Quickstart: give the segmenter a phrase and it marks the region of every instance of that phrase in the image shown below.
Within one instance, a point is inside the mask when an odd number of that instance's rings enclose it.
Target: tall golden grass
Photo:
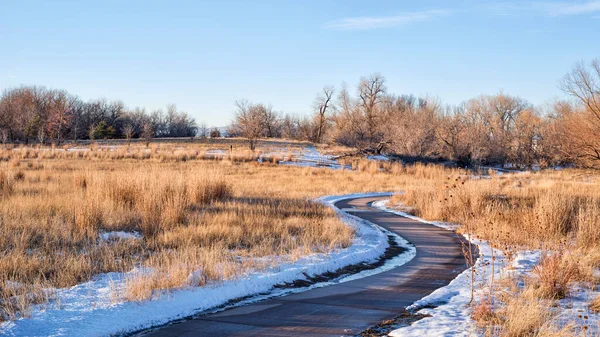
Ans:
[[[160,144],[162,146],[100,149],[96,145],[76,152],[63,149],[21,147],[0,151],[0,229],[3,234],[0,238],[0,317],[10,319],[28,312],[29,305],[42,302],[50,296],[44,289],[72,286],[104,272],[137,270],[150,272],[132,273],[122,297],[132,300],[144,300],[169,289],[234,277],[249,270],[267,267],[265,262],[253,258],[277,255],[293,259],[313,252],[326,252],[334,248],[349,246],[353,236],[352,230],[337,219],[334,212],[310,199],[321,195],[384,190],[393,191],[401,186],[388,178],[392,174],[377,167],[356,172],[281,166],[268,162],[256,163],[257,153],[215,158],[194,155],[196,150],[189,148],[182,155],[180,146]],[[139,232],[142,238],[102,240],[101,234],[114,231]]]
[[[458,174],[449,174],[441,180],[422,179],[421,186],[406,186],[405,193],[394,196],[392,201],[426,219],[447,221],[460,224],[459,232],[473,234],[488,241],[495,247],[503,250],[509,258],[515,251],[523,249],[540,249],[546,253],[540,262],[526,279],[521,281],[522,287],[512,289],[509,296],[500,294],[507,288],[497,287],[495,292],[473,307],[473,317],[490,336],[578,336],[582,328],[557,323],[553,300],[567,297],[573,284],[580,282],[599,283],[592,275],[594,270],[600,267],[600,185],[597,173],[592,171],[568,170],[560,171],[529,172],[500,175],[491,172],[488,179]],[[488,301],[490,297],[504,297],[493,305]],[[590,308],[595,307],[592,301]]]
[[[492,172],[487,180],[466,171],[431,165],[405,165],[348,158],[344,162],[354,170],[336,170],[281,166],[276,164],[281,160],[290,160],[293,149],[285,149],[258,164],[259,153],[223,146],[222,153],[214,153],[199,145],[164,144],[110,148],[96,145],[72,151],[66,148],[11,148],[0,151],[0,228],[4,234],[0,239],[0,248],[5,256],[0,261],[0,309],[5,320],[26,314],[31,304],[43,302],[51,295],[42,289],[74,285],[102,272],[140,270],[128,277],[124,292],[116,295],[131,300],[144,300],[161,294],[160,290],[202,285],[209,280],[228,279],[246,271],[268,267],[268,261],[254,258],[275,255],[293,257],[350,245],[354,233],[337,219],[332,211],[308,200],[323,195],[380,191],[405,191],[393,197],[392,201],[426,219],[456,222],[462,225],[460,231],[478,235],[508,253],[525,248],[537,248],[550,252],[522,287],[500,301],[501,308],[480,302],[475,308],[483,326],[491,335],[565,335],[567,330],[552,325],[551,300],[568,295],[569,286],[575,282],[593,280],[591,270],[600,266],[600,180],[595,172],[573,170],[497,175]],[[98,237],[106,231],[138,231],[143,238],[105,241]]]

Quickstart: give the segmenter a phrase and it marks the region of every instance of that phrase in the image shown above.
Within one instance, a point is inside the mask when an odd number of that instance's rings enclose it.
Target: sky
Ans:
[[[85,100],[99,98],[123,101],[129,107],[143,106],[150,110],[162,108],[171,103],[207,125],[220,126],[228,124],[235,109],[234,101],[241,99],[270,104],[280,112],[310,114],[314,98],[324,85],[332,85],[339,89],[344,82],[353,92],[361,76],[379,73],[384,75],[390,93],[434,96],[448,104],[456,104],[481,94],[504,93],[521,96],[538,105],[565,95],[558,88],[559,80],[578,62],[600,58],[600,1],[376,1],[291,0],[201,1],[116,1],[0,0],[0,90],[21,85],[38,85],[67,90]]]

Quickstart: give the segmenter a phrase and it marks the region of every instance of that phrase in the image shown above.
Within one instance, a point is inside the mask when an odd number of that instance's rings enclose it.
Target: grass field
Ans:
[[[76,285],[100,273],[146,268],[153,271],[129,279],[125,291],[114,295],[130,300],[149,300],[159,289],[172,289],[188,285],[201,286],[207,281],[232,278],[246,271],[268,267],[266,260],[256,258],[275,255],[293,259],[314,252],[323,252],[350,245],[353,232],[338,220],[332,210],[310,200],[324,195],[380,191],[405,191],[393,198],[391,202],[426,219],[456,222],[461,225],[460,232],[476,234],[508,254],[523,249],[543,249],[548,255],[521,287],[514,287],[515,280],[502,280],[494,297],[499,299],[495,306],[477,302],[474,308],[474,318],[492,335],[520,336],[552,328],[553,317],[550,313],[553,300],[567,296],[571,285],[577,282],[599,283],[593,272],[600,266],[600,180],[594,172],[573,170],[477,176],[470,172],[436,166],[397,164],[354,159],[349,162],[355,170],[337,170],[276,165],[304,145],[269,146],[258,150],[271,154],[269,159],[257,162],[258,155],[239,147],[227,155],[213,156],[205,144],[162,143],[149,145],[98,145],[57,148],[17,148],[0,151],[0,249],[4,257],[0,260],[0,309],[4,320],[27,314],[31,304],[45,301],[53,296],[49,289]],[[189,278],[197,270],[202,270],[200,277]],[[589,306],[598,310],[598,298]],[[227,152],[227,143],[218,147]]]
[[[251,258],[275,255],[292,258],[350,245],[353,232],[335,217],[333,211],[309,199],[322,195],[375,190],[394,190],[399,187],[382,175],[273,165],[278,159],[256,163],[257,154],[240,150],[224,157],[207,155],[204,148],[175,144],[155,144],[148,148],[144,146],[73,148],[16,148],[0,152],[1,232],[0,247],[4,255],[0,262],[1,302],[2,318],[9,319],[26,312],[31,304],[47,300],[52,295],[43,289],[71,286],[90,279],[93,275],[113,271],[128,271],[136,267],[150,268],[155,271],[130,280],[125,294],[117,294],[131,300],[141,300],[151,298],[154,290],[181,287],[190,283],[190,272],[202,269],[202,276],[193,282],[201,286],[205,281],[231,278],[247,270],[265,267],[264,263]],[[138,238],[114,239],[118,232],[139,233]],[[287,148],[280,156],[287,156]]]
[[[500,175],[491,172],[489,179],[473,179],[467,176],[449,176],[445,179],[427,180],[420,186],[404,188],[405,193],[393,196],[392,202],[402,209],[427,219],[447,221],[461,224],[459,232],[483,238],[493,246],[502,250],[509,259],[519,251],[533,249],[541,250],[543,255],[539,264],[524,278],[507,276],[492,286],[489,294],[473,307],[473,317],[489,336],[577,336],[582,334],[594,336],[586,332],[590,324],[598,328],[598,322],[587,322],[587,315],[581,312],[578,324],[560,323],[560,310],[556,310],[557,300],[568,299],[570,295],[576,292],[575,286],[598,290],[600,263],[600,183],[596,172],[573,170],[561,171],[528,172]],[[599,297],[590,300],[589,310],[597,312]]]

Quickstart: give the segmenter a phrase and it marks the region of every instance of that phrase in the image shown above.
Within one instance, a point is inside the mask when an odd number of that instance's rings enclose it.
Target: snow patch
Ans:
[[[107,232],[99,234],[100,239],[104,241],[129,240],[132,239],[138,239],[142,237],[141,233],[135,232],[113,231],[109,231],[111,232]]]
[[[471,269],[467,269],[446,286],[438,289],[429,295],[417,301],[407,308],[407,310],[432,316],[415,322],[409,326],[400,328],[391,332],[389,336],[468,336],[479,335],[474,322],[471,317],[471,311],[469,305],[471,298]],[[489,284],[492,274],[496,280],[506,271],[506,260],[504,255],[500,250],[494,249],[485,241],[472,237],[466,237],[479,249],[479,257],[475,265],[476,273],[473,282],[478,290],[475,294],[475,298],[482,296],[485,289],[485,285]],[[512,272],[522,274],[528,272],[539,260],[541,255],[539,251],[525,251],[517,254],[511,266]],[[374,207],[416,220],[450,230],[454,230],[456,226],[448,223],[427,221],[412,215],[387,208],[388,201],[381,201],[373,204]],[[492,261],[492,251],[495,257]]]
[[[416,249],[405,240],[369,222],[336,209],[344,222],[355,229],[355,237],[351,247],[336,249],[329,253],[316,253],[299,259],[293,262],[283,262],[275,267],[259,272],[249,272],[236,279],[224,281],[210,281],[203,287],[188,286],[182,289],[169,292],[165,291],[156,299],[140,302],[126,302],[113,295],[124,289],[127,278],[141,271],[137,269],[127,273],[109,273],[98,275],[90,281],[72,287],[55,290],[57,300],[48,305],[34,308],[30,317],[0,324],[0,334],[10,336],[99,336],[125,333],[153,327],[209,310],[224,304],[233,299],[254,296],[238,303],[239,305],[337,283],[348,281],[398,267],[412,259],[416,253]],[[297,289],[273,289],[274,285],[286,283],[305,278],[305,274],[310,275],[317,275],[332,271],[357,263],[375,261],[388,249],[388,234],[408,251],[386,262],[383,266],[374,270],[369,270],[337,280],[313,285],[309,287]],[[332,207],[337,201],[359,197],[373,197],[391,194],[375,193],[325,197],[318,200],[323,203]],[[190,284],[202,283],[202,271],[189,275]],[[269,295],[255,295],[266,293]]]
[[[367,157],[368,160],[375,161],[388,161],[391,159],[387,156],[383,155],[371,155]]]

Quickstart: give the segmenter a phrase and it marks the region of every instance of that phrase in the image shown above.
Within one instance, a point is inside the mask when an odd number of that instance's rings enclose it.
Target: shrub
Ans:
[[[570,284],[578,280],[581,276],[580,270],[578,265],[570,259],[564,257],[562,253],[551,255],[544,255],[538,265],[534,267],[533,272],[537,279],[537,291],[540,297],[552,299],[560,299],[566,297],[568,293]]]

